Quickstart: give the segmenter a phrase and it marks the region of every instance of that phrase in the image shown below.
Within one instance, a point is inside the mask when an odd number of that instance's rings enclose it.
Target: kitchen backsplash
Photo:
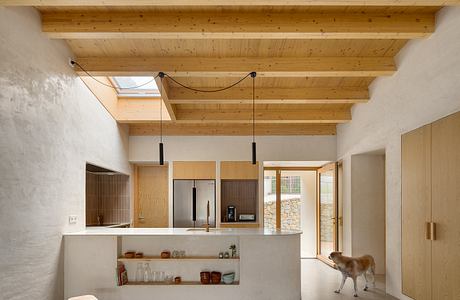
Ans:
[[[86,225],[99,225],[98,216],[101,216],[104,225],[123,223],[129,222],[130,217],[129,186],[129,176],[125,175],[95,175],[97,174],[86,172]]]

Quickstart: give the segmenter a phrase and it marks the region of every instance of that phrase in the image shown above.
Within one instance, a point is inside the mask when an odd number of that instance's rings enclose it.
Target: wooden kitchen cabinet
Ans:
[[[249,161],[222,161],[220,164],[220,178],[225,180],[226,179],[248,179],[259,180],[259,162],[255,166]]]
[[[209,179],[216,179],[216,161],[173,161],[173,179],[182,179],[186,180],[193,179],[202,179],[200,180]]]
[[[456,257],[460,250],[460,187],[460,112],[447,117],[403,135],[402,140],[402,289],[404,294],[416,300],[422,300],[426,299],[441,300],[460,299],[460,260]]]

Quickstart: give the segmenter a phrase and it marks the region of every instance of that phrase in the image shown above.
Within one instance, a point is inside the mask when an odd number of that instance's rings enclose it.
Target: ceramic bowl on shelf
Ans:
[[[124,257],[127,258],[134,258],[136,253],[135,251],[128,251],[124,253]]]
[[[232,284],[234,281],[235,277],[235,273],[233,272],[231,273],[229,273],[222,275],[222,281],[226,284]]]
[[[204,272],[200,272],[200,280],[201,284],[209,284],[211,280],[211,273],[206,271],[202,271]]]
[[[211,273],[211,283],[214,284],[219,284],[221,281],[221,274],[222,276],[221,272],[214,271],[212,272]]]

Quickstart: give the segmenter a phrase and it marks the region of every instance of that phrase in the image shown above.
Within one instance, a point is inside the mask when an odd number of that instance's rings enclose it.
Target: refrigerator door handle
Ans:
[[[193,187],[192,190],[192,220],[194,223],[195,225],[196,219],[196,214],[197,202],[196,204],[197,198],[197,193],[196,187]]]

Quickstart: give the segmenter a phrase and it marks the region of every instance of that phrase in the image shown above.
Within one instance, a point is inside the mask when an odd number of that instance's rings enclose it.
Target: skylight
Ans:
[[[160,95],[159,91],[153,76],[118,76],[116,77],[112,77],[110,78],[113,84],[116,88],[119,96],[128,97],[159,97]]]

